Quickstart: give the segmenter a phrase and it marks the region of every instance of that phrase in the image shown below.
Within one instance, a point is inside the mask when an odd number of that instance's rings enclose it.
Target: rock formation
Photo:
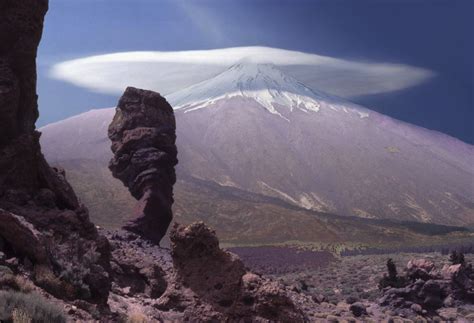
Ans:
[[[198,222],[186,227],[175,225],[170,234],[174,272],[172,278],[173,283],[168,285],[168,289],[158,301],[157,308],[164,310],[179,308],[183,311],[185,320],[215,321],[288,322],[301,322],[305,320],[304,315],[287,294],[283,286],[278,283],[247,271],[241,260],[234,254],[221,250],[215,233],[201,222]]]
[[[120,179],[134,197],[139,201],[135,218],[125,225],[125,229],[134,232],[151,241],[158,244],[165,234],[172,219],[173,189],[176,179],[174,167],[177,163],[177,149],[175,143],[176,138],[175,131],[176,126],[173,110],[166,100],[157,93],[149,91],[128,87],[118,103],[115,116],[109,127],[108,135],[112,142],[112,149],[114,156],[110,162],[109,167],[114,177]]]
[[[81,206],[71,187],[65,179],[64,170],[49,167],[42,154],[39,143],[40,133],[35,130],[35,124],[38,114],[36,87],[36,61],[37,48],[42,34],[43,20],[48,8],[48,0],[32,0],[12,1],[8,0],[0,2],[0,251],[10,259],[17,259],[19,265],[31,274],[35,283],[59,298],[72,299],[86,299],[91,302],[102,304],[106,302],[110,285],[108,276],[109,264],[109,248],[107,240],[99,235],[94,226],[89,220],[87,210]]]
[[[380,305],[392,307],[395,312],[408,315],[410,313],[402,313],[410,310],[419,313],[432,312],[442,307],[451,307],[465,303],[474,303],[474,271],[471,265],[464,263],[449,265],[444,265],[441,269],[437,269],[432,261],[425,259],[415,259],[408,262],[405,271],[405,275],[399,280],[404,282],[403,286],[393,287],[389,286],[383,289],[384,296],[379,300]]]
[[[121,230],[107,233],[112,249],[112,289],[109,303],[111,311],[119,315],[123,315],[137,312],[146,316],[148,321],[199,322],[301,322],[307,320],[300,308],[301,297],[280,284],[248,271],[238,257],[219,248],[219,242],[214,232],[199,222],[186,226],[175,225],[170,234],[172,245],[171,252],[133,233]]]

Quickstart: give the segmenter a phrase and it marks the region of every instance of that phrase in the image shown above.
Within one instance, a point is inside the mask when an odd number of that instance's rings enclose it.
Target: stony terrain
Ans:
[[[213,249],[214,237],[205,245],[211,249],[202,249],[202,243],[189,233],[206,229],[199,224],[192,229],[185,229],[185,236],[193,239],[174,238],[186,243],[172,256],[169,249],[158,247],[132,233],[124,231],[101,231],[110,241],[112,253],[112,287],[108,299],[108,310],[103,309],[87,302],[80,301],[70,302],[58,299],[35,285],[32,278],[22,262],[1,258],[0,275],[0,285],[3,290],[17,290],[24,294],[43,296],[38,302],[48,304],[56,314],[71,322],[107,321],[122,322],[137,322],[182,321],[197,311],[202,319],[208,315],[220,315],[211,309],[223,306],[232,312],[240,308],[233,305],[229,307],[224,302],[209,307],[213,300],[218,301],[239,291],[231,286],[214,289],[222,277],[219,272],[223,267],[218,267],[212,262],[203,262],[197,259],[196,265],[180,269],[173,266],[173,257],[183,257],[181,261],[189,257],[189,253],[202,255]],[[285,271],[284,258],[278,263],[272,261],[268,267],[256,266],[244,260],[256,274],[245,273],[243,265],[233,266],[245,284],[253,282],[260,286],[257,294],[242,295],[243,306],[249,310],[265,309],[264,315],[272,315],[271,304],[259,308],[258,302],[264,302],[272,287],[280,285],[279,290],[284,292],[289,298],[278,306],[294,303],[303,313],[302,321],[311,322],[440,322],[444,321],[471,322],[474,318],[474,304],[446,302],[442,308],[429,312],[412,305],[399,309],[382,304],[384,292],[378,288],[378,282],[386,273],[385,260],[392,257],[402,275],[404,266],[411,260],[423,258],[434,263],[438,269],[449,263],[448,256],[437,253],[427,254],[410,254],[409,253],[331,258],[309,267],[305,261],[305,267]],[[206,294],[204,303],[196,303],[195,295]],[[474,262],[474,255],[466,255],[466,262]],[[201,280],[201,274],[209,275],[211,281]],[[286,320],[280,317],[282,322],[295,322],[301,319]],[[312,256],[320,261],[318,252]],[[270,251],[264,248],[261,254],[266,254]],[[0,310],[2,310],[2,297],[0,293]],[[359,308],[361,315],[355,315]],[[239,261],[231,257],[231,262]],[[302,258],[309,258],[308,253]],[[209,293],[210,286],[214,292]]]
[[[447,302],[443,307],[429,312],[420,308],[418,313],[411,308],[412,304],[400,309],[394,308],[385,303],[381,302],[384,293],[378,287],[379,280],[387,273],[386,262],[388,258],[392,258],[397,266],[400,274],[404,274],[404,269],[410,260],[422,258],[433,262],[436,268],[440,269],[445,265],[449,264],[449,257],[440,253],[420,254],[401,253],[397,254],[371,255],[342,257],[325,265],[303,271],[275,274],[274,271],[268,273],[269,277],[278,280],[291,289],[302,295],[310,298],[303,298],[302,307],[313,321],[329,321],[338,322],[351,321],[355,319],[367,322],[378,322],[391,320],[401,322],[451,321],[464,322],[472,322],[474,318],[474,304],[465,303],[459,304]],[[355,303],[361,303],[368,313],[356,318],[349,307]],[[474,255],[466,255],[466,262],[474,263]],[[262,267],[255,267],[256,271]]]

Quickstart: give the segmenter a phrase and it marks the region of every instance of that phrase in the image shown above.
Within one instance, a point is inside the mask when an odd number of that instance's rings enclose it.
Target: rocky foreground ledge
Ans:
[[[109,303],[111,311],[123,315],[134,313],[138,316],[144,316],[150,320],[208,322],[238,321],[261,322],[306,322],[305,316],[292,300],[287,290],[280,284],[248,271],[240,259],[234,254],[221,250],[215,233],[201,222],[185,226],[175,225],[170,234],[171,250],[164,249],[150,243],[131,233],[123,231],[108,234],[112,247],[112,262],[114,280]]]
[[[15,305],[21,308],[33,319],[38,312],[37,308],[27,308],[28,304],[21,303],[31,294],[42,307],[50,310],[48,322],[166,322],[170,321],[209,322],[239,321],[258,322],[304,322],[309,320],[292,298],[302,298],[279,283],[248,271],[240,259],[234,254],[221,250],[215,233],[201,222],[184,227],[176,224],[170,233],[171,249],[162,248],[128,231],[101,231],[110,243],[110,253],[109,291],[106,286],[102,286],[108,297],[106,303],[98,304],[82,299],[60,297],[37,284],[36,274],[29,261],[18,257],[7,256],[0,251],[0,288],[5,291],[0,293],[0,319],[11,319]],[[18,225],[17,233],[28,232],[25,237],[33,239],[35,234],[30,225],[24,223]],[[21,301],[11,301],[12,297],[20,297]],[[11,310],[11,314],[6,313],[5,308]],[[53,275],[46,278],[54,280]]]

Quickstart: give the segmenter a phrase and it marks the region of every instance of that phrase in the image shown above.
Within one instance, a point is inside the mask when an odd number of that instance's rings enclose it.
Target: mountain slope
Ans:
[[[332,96],[310,89],[270,65],[258,65],[242,62],[213,78],[166,97],[176,109],[179,158],[178,177],[190,176],[245,191],[277,198],[304,208],[328,213],[369,218],[382,218],[459,225],[474,223],[474,186],[473,147],[448,136],[398,121]],[[47,158],[52,161],[79,159],[93,159],[105,164],[110,155],[105,129],[113,114],[113,109],[92,111],[43,128],[42,142]]]
[[[352,217],[344,217],[307,210],[275,198],[244,191],[231,187],[223,187],[213,182],[182,176],[175,185],[174,219],[180,223],[187,224],[201,220],[215,229],[222,244],[226,246],[241,246],[294,244],[307,246],[313,248],[329,248],[335,251],[364,247],[373,248],[388,248],[441,245],[466,242],[473,239],[474,233],[457,227],[449,227],[424,224],[420,227],[410,223],[400,223],[395,221],[363,219]],[[67,170],[67,177],[90,210],[91,218],[96,224],[109,228],[117,228],[127,221],[136,203],[127,190],[118,180],[113,177],[103,163],[92,160],[73,160],[60,162]]]

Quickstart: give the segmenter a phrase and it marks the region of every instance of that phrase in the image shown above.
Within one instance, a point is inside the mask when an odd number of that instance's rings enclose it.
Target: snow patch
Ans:
[[[283,73],[273,65],[269,64],[239,63],[213,78],[167,96],[168,101],[177,109],[184,109],[188,112],[195,111],[209,106],[214,104],[219,100],[232,98],[238,96],[255,100],[269,112],[288,120],[279,110],[282,106],[290,111],[299,110],[306,112],[318,112],[321,106],[320,99],[326,96],[323,94],[318,94],[293,78]]]
[[[301,111],[307,113],[317,113],[324,107],[337,111],[343,111],[347,113],[355,113],[361,118],[369,117],[368,111],[345,100],[322,92],[311,89],[292,77],[287,75],[272,64],[256,64],[246,60],[234,65],[227,70],[210,79],[169,95],[165,97],[175,109],[183,109],[185,114],[212,106],[217,102],[235,97],[241,97],[254,100],[271,114],[276,115],[289,122],[288,112]]]

